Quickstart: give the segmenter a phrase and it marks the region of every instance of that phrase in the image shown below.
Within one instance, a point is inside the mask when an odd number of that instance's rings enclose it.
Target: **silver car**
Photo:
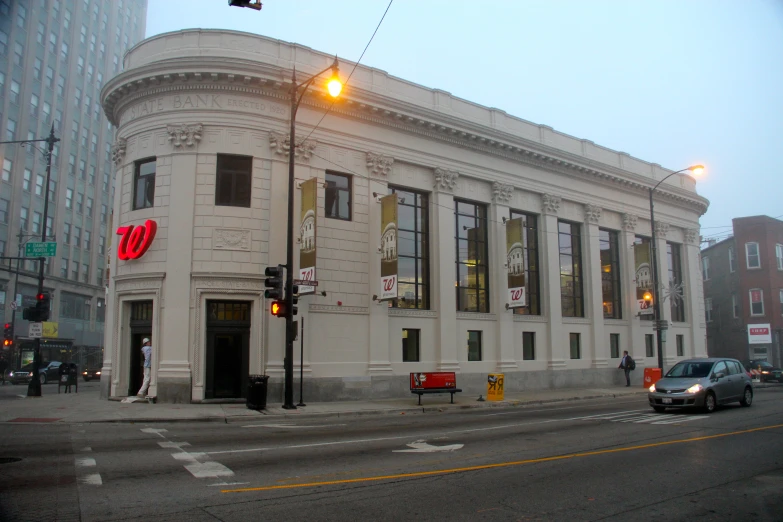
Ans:
[[[753,399],[753,388],[751,376],[738,360],[723,358],[699,358],[681,361],[671,368],[662,379],[649,387],[648,401],[655,411],[662,412],[667,408],[702,408],[709,414],[719,405],[738,401],[742,406],[750,407]]]

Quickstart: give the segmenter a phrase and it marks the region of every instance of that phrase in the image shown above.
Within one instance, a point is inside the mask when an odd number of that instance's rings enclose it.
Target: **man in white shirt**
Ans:
[[[137,394],[138,397],[145,397],[149,387],[150,383],[151,357],[151,343],[149,338],[144,338],[141,350],[144,357],[144,376],[142,385]]]

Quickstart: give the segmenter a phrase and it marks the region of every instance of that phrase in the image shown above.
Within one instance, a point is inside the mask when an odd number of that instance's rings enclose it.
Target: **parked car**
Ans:
[[[744,366],[749,370],[757,370],[761,372],[760,379],[761,382],[776,381],[774,382],[783,383],[783,370],[773,365],[767,361],[759,360],[751,360]]]
[[[648,399],[650,404],[656,412],[662,412],[669,408],[702,408],[708,413],[713,412],[718,405],[735,402],[747,407],[751,405],[753,398],[753,387],[751,377],[739,361],[735,359],[713,358],[699,358],[681,361],[671,368],[662,379],[649,387]]]
[[[52,382],[56,383],[58,380],[59,368],[62,363],[55,361],[43,363],[39,366],[40,384],[45,384],[48,382]],[[25,383],[29,383],[33,375],[33,364],[31,363],[19,369],[9,372],[9,380],[14,384]]]
[[[82,373],[84,381],[88,382],[92,379],[100,379],[101,373],[100,367],[96,369],[94,368],[86,368]]]

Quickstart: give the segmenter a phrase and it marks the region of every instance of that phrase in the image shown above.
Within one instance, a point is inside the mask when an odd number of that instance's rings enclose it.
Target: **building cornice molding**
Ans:
[[[352,90],[351,98],[341,99],[334,103],[326,98],[328,94],[308,91],[301,103],[321,112],[330,107],[333,114],[389,127],[535,167],[571,176],[587,177],[599,182],[620,185],[631,192],[647,192],[655,183],[655,179],[641,175],[551,146],[419,106],[357,88]],[[145,97],[187,91],[208,90],[265,97],[288,104],[289,82],[263,77],[264,74],[279,76],[285,71],[251,62],[233,61],[229,64],[220,63],[215,60],[183,60],[169,59],[122,73],[107,83],[101,94],[104,109],[113,125],[117,125],[119,115],[127,105]],[[708,205],[706,198],[671,185],[658,188],[657,196],[705,213]],[[204,71],[211,66],[211,72]]]

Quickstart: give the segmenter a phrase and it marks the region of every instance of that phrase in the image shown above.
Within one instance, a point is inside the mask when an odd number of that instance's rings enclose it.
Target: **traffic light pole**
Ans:
[[[295,120],[298,104],[297,96],[298,88],[296,80],[295,68],[292,74],[290,125],[289,150],[288,210],[286,253],[285,288],[284,298],[286,305],[285,328],[285,336],[286,340],[284,362],[284,400],[283,409],[296,409],[293,398],[293,334],[292,330],[293,318],[292,310],[293,304],[293,247],[294,203],[295,171]]]

